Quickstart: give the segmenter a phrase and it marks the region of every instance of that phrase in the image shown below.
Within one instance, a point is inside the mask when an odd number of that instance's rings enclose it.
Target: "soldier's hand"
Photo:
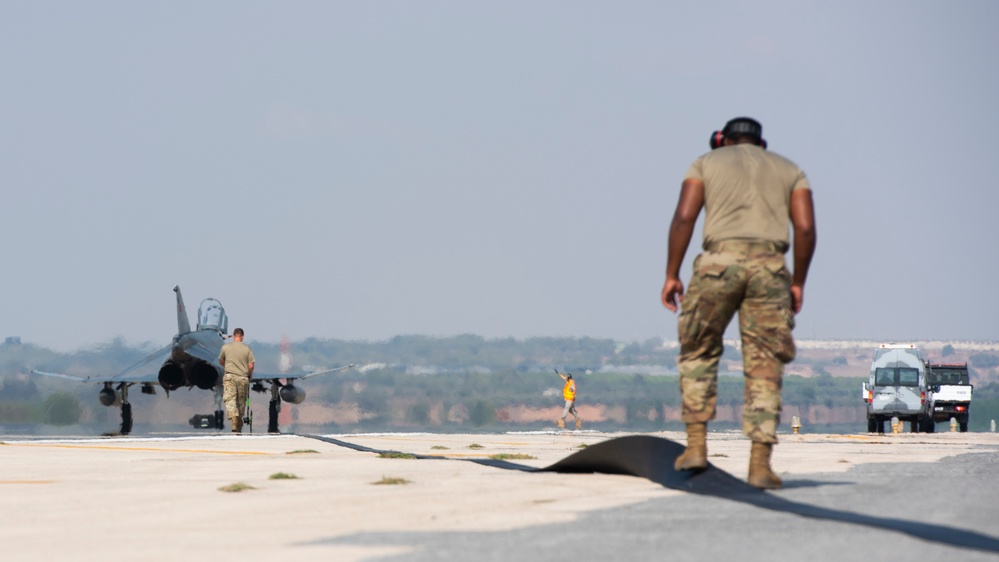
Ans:
[[[670,278],[668,277],[663,285],[661,296],[661,302],[666,308],[675,313],[678,309],[678,303],[682,303],[684,292],[684,286],[681,280],[677,278]]]
[[[799,285],[792,285],[790,289],[791,293],[792,301],[792,308],[795,314],[799,313],[801,311],[803,304],[803,287]]]

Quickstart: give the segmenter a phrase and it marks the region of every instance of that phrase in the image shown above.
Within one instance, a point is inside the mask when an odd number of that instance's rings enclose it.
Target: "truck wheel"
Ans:
[[[963,417],[958,420],[959,427],[959,431],[962,432],[967,432],[968,430],[968,419],[967,417]]]
[[[876,432],[879,434],[884,434],[885,430],[884,429],[884,424],[885,420],[884,419],[880,417],[876,417],[875,419],[876,427]]]
[[[921,425],[922,423],[920,418],[914,418],[910,420],[910,432],[915,433],[919,433],[921,429]]]
[[[926,420],[925,433],[935,433],[935,420],[931,417],[927,417]]]
[[[867,432],[869,433],[873,433],[877,431],[877,425],[876,418],[874,417],[868,417],[868,427]]]

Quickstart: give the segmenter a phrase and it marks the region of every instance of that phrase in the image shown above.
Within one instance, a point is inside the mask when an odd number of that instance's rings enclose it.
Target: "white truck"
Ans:
[[[934,432],[936,422],[948,422],[954,417],[961,432],[967,432],[973,389],[970,380],[967,363],[961,364],[940,364],[926,363],[926,369],[927,389],[929,406],[928,411],[929,415],[925,418],[923,431]]]

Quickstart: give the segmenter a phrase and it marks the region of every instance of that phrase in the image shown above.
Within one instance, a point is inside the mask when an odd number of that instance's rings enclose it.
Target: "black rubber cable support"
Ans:
[[[957,528],[832,509],[791,501],[753,487],[710,463],[707,469],[700,472],[674,470],[674,461],[685,450],[683,445],[664,438],[642,435],[626,436],[591,445],[547,467],[538,468],[496,459],[453,459],[436,455],[424,455],[377,449],[315,434],[292,434],[318,440],[358,451],[382,454],[407,454],[417,459],[432,460],[458,460],[503,469],[528,472],[581,473],[621,474],[642,477],[670,489],[734,501],[773,511],[789,513],[809,518],[842,522],[902,533],[918,539],[964,548],[999,553],[999,538]]]

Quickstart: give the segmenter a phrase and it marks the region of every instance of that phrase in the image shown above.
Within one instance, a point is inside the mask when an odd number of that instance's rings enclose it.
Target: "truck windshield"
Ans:
[[[961,369],[932,369],[931,372],[927,377],[927,381],[931,384],[954,385],[969,385],[969,379],[967,370]]]
[[[875,386],[919,386],[919,371],[915,368],[897,368],[885,367],[876,369],[875,378]]]

